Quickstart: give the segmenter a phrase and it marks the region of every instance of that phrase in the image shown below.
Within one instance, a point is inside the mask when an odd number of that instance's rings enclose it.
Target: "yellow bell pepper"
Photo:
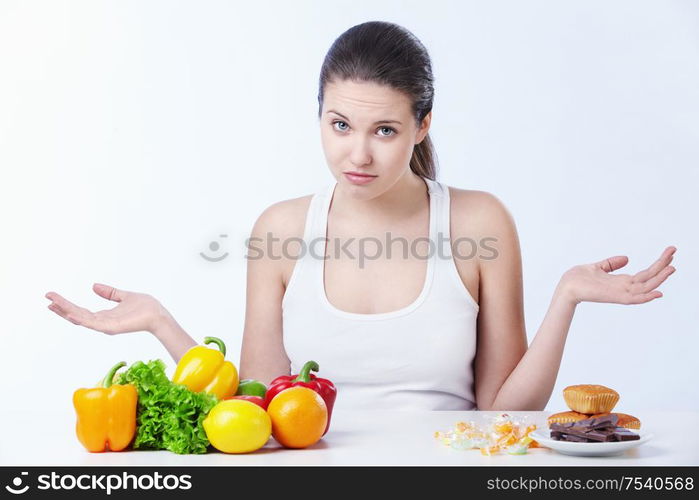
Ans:
[[[103,380],[102,387],[92,388],[82,388],[75,391],[73,397],[73,404],[77,414],[76,433],[79,440],[89,452],[118,451],[125,449],[131,442],[135,434],[136,426],[136,417],[138,396],[137,389],[132,384],[120,385],[112,385],[114,375],[119,368],[127,364],[121,361],[110,370]]]
[[[221,400],[235,395],[239,382],[238,372],[234,364],[229,361],[225,361],[226,348],[222,340],[215,337],[204,337],[204,344],[214,343],[219,347],[220,351],[202,346],[196,346],[191,348],[183,355],[178,364],[173,378],[173,382],[184,385],[194,392],[204,392],[216,395]]]

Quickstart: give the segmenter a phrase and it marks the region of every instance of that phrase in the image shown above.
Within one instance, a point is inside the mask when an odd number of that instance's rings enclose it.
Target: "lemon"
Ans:
[[[208,439],[215,448],[225,453],[246,453],[254,451],[265,445],[271,436],[272,426],[270,417],[265,410],[250,401],[233,399],[222,401],[212,408],[202,423]]]

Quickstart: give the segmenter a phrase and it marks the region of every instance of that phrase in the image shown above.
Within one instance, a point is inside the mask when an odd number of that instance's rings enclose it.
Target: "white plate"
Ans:
[[[633,429],[628,429],[640,436],[639,440],[612,442],[601,442],[597,443],[577,442],[561,441],[550,438],[550,430],[548,427],[532,431],[529,435],[535,440],[543,446],[550,448],[562,454],[580,456],[610,456],[620,454],[627,450],[638,446],[650,440],[654,435],[643,430]]]

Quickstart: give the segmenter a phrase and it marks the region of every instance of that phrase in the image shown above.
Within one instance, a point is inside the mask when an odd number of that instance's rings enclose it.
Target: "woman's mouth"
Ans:
[[[345,177],[352,183],[356,185],[364,185],[369,183],[377,177],[376,175],[363,174],[355,172],[344,172]]]

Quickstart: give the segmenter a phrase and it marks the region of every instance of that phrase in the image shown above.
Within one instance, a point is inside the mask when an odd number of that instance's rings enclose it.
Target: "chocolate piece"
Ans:
[[[606,415],[606,416],[581,420],[576,422],[562,423],[555,423],[551,424],[550,429],[563,432],[587,433],[596,430],[614,429],[618,420],[617,415]]]
[[[566,434],[579,437],[584,438],[590,441],[600,442],[603,441],[610,441],[613,439],[611,436],[614,432],[614,428],[608,429],[586,430],[582,429],[570,428],[565,431]]]
[[[591,429],[597,429],[609,427],[616,427],[618,422],[618,416],[614,414],[609,414],[599,417],[591,418],[578,421],[573,423],[577,426],[582,426]]]
[[[639,435],[621,427],[610,427],[598,429],[590,429],[585,427],[579,428],[575,426],[564,427],[554,423],[550,434],[552,439],[563,441],[578,442],[612,442],[636,440],[640,439]],[[557,426],[556,430],[553,426]]]
[[[569,426],[554,423],[551,427],[551,430],[567,434],[589,439],[593,441],[608,441],[612,439],[608,437],[614,431],[614,427],[598,428],[590,428],[586,426],[573,425]]]
[[[598,429],[600,430],[595,430],[585,433],[586,438],[592,441],[602,442],[606,442],[615,441],[614,435],[615,433],[614,429]]]
[[[558,433],[557,434],[558,437],[555,437],[553,432],[551,436],[551,437],[556,440],[562,441],[577,442],[589,442],[586,438],[568,434]]]
[[[574,422],[564,423],[554,423],[550,426],[552,439],[575,442],[605,442],[624,441],[640,439],[640,436],[631,432],[627,429],[617,426],[618,420],[618,416],[614,414],[609,414],[598,417],[590,418]]]
[[[615,432],[614,436],[617,441],[625,441],[636,440],[641,439],[639,435],[625,428],[618,427]]]
[[[566,432],[574,426],[574,423],[566,423],[562,424],[558,423],[553,423],[550,427],[551,430],[555,430],[561,432]]]

